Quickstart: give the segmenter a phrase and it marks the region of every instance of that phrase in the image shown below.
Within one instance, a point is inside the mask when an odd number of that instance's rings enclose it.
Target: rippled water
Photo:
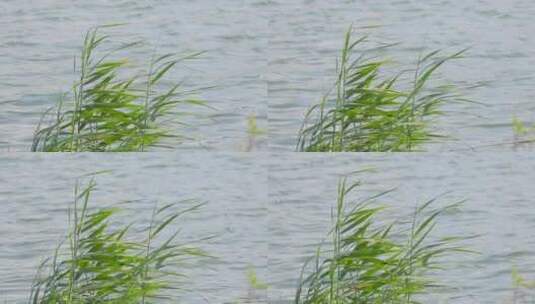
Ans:
[[[437,75],[442,81],[452,83],[461,87],[480,86],[463,91],[467,97],[486,104],[482,106],[466,104],[446,108],[450,113],[439,121],[438,125],[442,132],[457,140],[426,148],[430,150],[452,150],[512,141],[511,122],[514,114],[528,122],[534,122],[535,75],[534,70],[535,24],[532,20],[535,10],[535,6],[531,0],[488,0],[468,1],[432,0],[424,1],[393,0],[300,1],[271,1],[272,18],[269,26],[273,34],[269,36],[269,113],[270,147],[277,150],[294,150],[296,141],[296,135],[302,121],[304,111],[313,104],[331,87],[334,81],[336,58],[343,42],[343,36],[349,25],[354,24],[356,36],[368,34],[371,41],[402,43],[388,51],[387,56],[396,60],[402,68],[412,67],[424,48],[428,50],[441,49],[451,53],[470,46],[465,59],[448,63]],[[486,147],[485,150],[507,149],[511,146],[501,147]],[[361,29],[366,26],[379,26],[373,29]]]
[[[179,241],[186,241],[214,235],[213,239],[203,242],[199,245],[217,259],[184,271],[190,276],[191,285],[185,286],[192,290],[183,297],[184,303],[225,303],[239,300],[243,303],[261,303],[266,294],[251,292],[246,277],[247,269],[252,266],[261,280],[266,280],[267,250],[267,166],[261,159],[248,155],[206,154],[188,156],[169,154],[126,155],[92,154],[35,156],[28,154],[24,155],[0,156],[0,207],[0,303],[26,303],[29,289],[39,263],[52,253],[67,228],[67,209],[71,204],[75,178],[84,174],[102,170],[113,171],[96,177],[98,187],[91,202],[93,206],[112,206],[116,203],[127,200],[136,200],[126,205],[126,218],[120,219],[128,224],[132,219],[147,223],[155,203],[167,203],[194,198],[208,203],[197,212],[186,216],[170,228],[180,230]]]
[[[251,294],[246,277],[247,266],[254,266],[260,279],[270,284],[269,297],[271,303],[287,303],[294,295],[302,263],[315,252],[316,247],[324,238],[331,224],[330,214],[336,197],[336,185],[341,175],[367,168],[375,168],[374,172],[356,175],[365,184],[356,196],[373,194],[391,188],[398,188],[394,193],[379,201],[392,208],[383,216],[387,219],[410,214],[416,205],[436,196],[447,193],[437,204],[442,205],[462,199],[468,200],[458,211],[444,215],[440,220],[435,235],[480,235],[466,244],[469,248],[478,251],[477,255],[450,257],[447,269],[435,277],[449,288],[434,296],[452,303],[507,303],[513,294],[511,272],[516,265],[527,278],[535,278],[535,236],[535,213],[532,207],[535,190],[531,185],[535,175],[535,158],[526,153],[472,154],[394,154],[340,154],[335,158],[328,154],[239,154],[203,153],[194,155],[166,154],[92,154],[36,156],[29,154],[5,155],[0,158],[0,215],[4,219],[0,225],[0,299],[9,303],[21,303],[27,296],[29,284],[41,259],[50,253],[66,229],[68,207],[71,202],[72,189],[76,176],[100,170],[113,170],[97,177],[98,187],[93,200],[96,206],[108,206],[118,201],[137,200],[127,206],[128,219],[146,220],[155,202],[170,202],[186,198],[198,198],[209,203],[197,213],[189,216],[175,227],[183,229],[182,236],[188,240],[216,233],[216,238],[203,244],[203,248],[220,259],[187,271],[191,277],[191,291],[183,297],[189,303],[203,302],[205,297],[211,303],[225,303],[249,296],[262,303],[262,293]]]
[[[124,41],[143,39],[152,46],[137,57],[146,61],[152,54],[156,46],[158,53],[203,51],[207,52],[199,59],[189,62],[172,71],[170,79],[186,80],[186,88],[212,86],[218,87],[202,93],[201,97],[218,110],[195,109],[196,113],[203,114],[203,119],[185,117],[185,122],[190,123],[190,127],[180,129],[181,134],[194,137],[195,141],[185,144],[181,148],[195,148],[240,151],[247,145],[247,116],[256,115],[259,127],[265,128],[267,112],[266,86],[263,77],[267,68],[267,20],[263,10],[262,1],[219,0],[187,1],[161,0],[117,1],[97,0],[93,1],[45,0],[4,0],[0,4],[0,102],[11,101],[1,105],[0,118],[0,150],[29,150],[32,134],[42,112],[57,101],[59,93],[69,89],[75,79],[73,72],[73,58],[79,55],[84,33],[91,27],[98,25],[127,22],[126,26],[112,31],[114,39]],[[260,136],[255,140],[256,150],[265,146],[265,139]]]
[[[514,115],[527,122],[534,122],[532,100],[535,96],[533,65],[535,60],[532,50],[535,46],[533,15],[535,7],[530,0],[483,0],[460,3],[447,0],[412,1],[366,0],[323,1],[307,0],[257,0],[177,1],[167,0],[109,1],[99,0],[90,2],[7,0],[0,3],[0,24],[3,30],[0,34],[0,102],[12,101],[2,105],[0,116],[0,148],[4,150],[27,150],[33,130],[43,110],[54,104],[59,92],[67,90],[74,80],[72,71],[73,57],[78,54],[83,34],[90,26],[126,21],[130,24],[118,31],[118,39],[142,38],[156,46],[160,52],[208,51],[201,59],[187,64],[172,75],[177,79],[187,78],[187,86],[219,86],[201,95],[219,111],[199,110],[205,119],[186,118],[191,125],[181,131],[197,139],[180,147],[239,151],[247,145],[247,115],[256,114],[260,127],[266,127],[269,118],[269,146],[277,150],[293,150],[304,111],[319,99],[332,85],[335,72],[335,61],[346,30],[351,23],[357,28],[356,35],[370,34],[372,42],[401,42],[386,54],[398,62],[400,68],[411,67],[423,50],[442,49],[451,52],[470,47],[465,59],[449,63],[438,75],[441,80],[463,87],[477,86],[463,91],[467,97],[486,104],[485,106],[466,104],[447,107],[449,114],[437,123],[440,130],[455,140],[430,146],[429,150],[453,150],[513,141],[511,122]],[[255,141],[256,149],[267,148],[267,140],[261,136]],[[511,146],[485,147],[485,150],[508,150]],[[151,54],[147,51],[139,56],[146,58]],[[361,29],[367,26],[376,27],[372,29]]]
[[[375,168],[375,173],[362,173],[353,179],[363,181],[363,188],[353,195],[353,199],[393,188],[398,190],[378,201],[391,208],[384,216],[391,219],[410,214],[415,206],[439,195],[447,193],[437,204],[443,205],[463,199],[467,200],[458,211],[446,214],[440,219],[434,234],[439,237],[449,235],[480,236],[466,243],[469,249],[479,251],[477,255],[454,256],[448,263],[448,268],[437,275],[438,281],[451,287],[425,303],[509,303],[513,294],[511,273],[515,264],[526,278],[535,278],[535,234],[535,212],[532,208],[535,194],[532,181],[535,177],[535,158],[528,154],[444,154],[440,155],[412,154],[381,155],[368,153],[359,155],[341,154],[334,159],[331,155],[311,154],[295,156],[290,154],[280,154],[270,162],[269,191],[270,195],[269,216],[269,277],[272,288],[269,296],[273,303],[286,303],[280,299],[290,299],[294,294],[297,280],[304,260],[314,255],[317,244],[323,240],[331,226],[331,209],[335,204],[337,183],[340,177],[357,170]]]
[[[535,5],[530,0],[424,1],[350,0],[330,1],[308,0],[144,0],[132,1],[2,0],[0,10],[0,150],[29,150],[32,134],[42,112],[56,102],[59,93],[69,89],[75,79],[72,68],[86,30],[95,25],[128,22],[123,26],[109,31],[120,41],[143,39],[151,44],[132,55],[136,59],[148,59],[156,47],[159,53],[207,51],[202,57],[173,70],[172,80],[185,80],[185,87],[216,86],[200,95],[218,110],[198,109],[201,118],[187,117],[179,132],[195,139],[179,148],[236,151],[248,146],[247,117],[255,114],[260,128],[269,132],[255,139],[254,150],[293,151],[304,112],[331,87],[335,74],[335,64],[346,28],[352,23],[358,35],[368,34],[373,42],[401,42],[385,54],[396,60],[395,68],[411,67],[423,51],[439,48],[451,53],[470,46],[465,59],[451,62],[438,72],[438,82],[458,85],[466,96],[486,105],[463,104],[447,106],[448,113],[437,122],[441,131],[455,139],[427,147],[432,151],[447,151],[487,145],[483,150],[510,150],[511,146],[491,146],[513,140],[511,121],[515,115],[526,122],[534,122],[535,44]],[[399,186],[399,190],[386,199],[394,209],[386,217],[405,212],[431,197],[452,190],[443,201],[468,199],[460,212],[445,215],[436,233],[482,235],[468,244],[482,254],[452,260],[453,266],[439,276],[450,288],[439,296],[453,303],[505,303],[512,294],[511,270],[515,264],[529,277],[535,277],[534,244],[535,214],[532,207],[535,159],[527,154],[392,154],[340,155],[300,154],[213,154],[37,155],[0,153],[0,301],[19,303],[27,296],[29,284],[41,259],[52,251],[65,228],[75,176],[108,168],[113,171],[98,177],[99,190],[95,194],[95,202],[106,205],[120,200],[137,199],[127,210],[133,217],[143,219],[155,202],[195,197],[210,203],[180,224],[188,238],[219,234],[204,247],[221,260],[190,270],[193,291],[183,297],[187,303],[219,303],[235,301],[250,292],[244,275],[249,264],[255,267],[260,278],[269,281],[271,303],[287,302],[293,295],[303,260],[311,255],[327,231],[339,176],[366,167],[376,167],[378,172],[364,174],[364,194]],[[261,295],[253,300],[265,302]]]

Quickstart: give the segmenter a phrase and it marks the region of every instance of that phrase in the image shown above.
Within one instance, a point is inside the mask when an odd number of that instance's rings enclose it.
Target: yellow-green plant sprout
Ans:
[[[257,126],[257,122],[256,115],[254,114],[250,114],[247,119],[247,133],[253,136],[260,135],[265,133],[265,130],[261,129]]]
[[[525,135],[529,133],[530,129],[531,128],[527,128],[523,122],[515,116],[514,116],[512,120],[513,131],[515,136],[518,137],[524,136]]]
[[[513,286],[516,288],[520,288],[535,289],[535,280],[528,280],[523,277],[519,272],[517,268],[518,267],[513,267],[511,274],[512,276],[513,282]]]
[[[174,138],[179,142],[186,137],[172,132],[165,123],[173,122],[172,126],[183,124],[180,120],[182,113],[175,111],[178,106],[205,104],[193,96],[198,90],[184,90],[181,83],[171,84],[165,79],[169,72],[181,62],[199,57],[200,53],[179,56],[175,54],[166,54],[154,57],[148,62],[146,71],[132,72],[130,59],[115,59],[118,53],[137,47],[138,42],[126,44],[114,49],[106,50],[104,46],[111,38],[107,35],[101,35],[99,31],[102,27],[97,27],[86,34],[81,56],[76,67],[79,77],[71,92],[65,93],[55,107],[49,109],[42,117],[35,131],[31,150],[46,152],[75,152],[84,151],[107,152],[142,151],[158,146],[163,146],[162,140]]]
[[[429,82],[437,69],[450,60],[461,58],[464,50],[451,55],[441,56],[440,51],[433,51],[420,58],[411,78],[413,82],[400,84],[406,73],[401,72],[391,77],[382,77],[382,71],[388,61],[370,57],[367,51],[358,52],[357,48],[366,41],[366,37],[356,40],[352,39],[352,27],[347,32],[337,68],[338,76],[333,90],[325,95],[319,103],[313,106],[306,112],[304,121],[300,130],[296,149],[300,151],[313,152],[338,152],[349,151],[370,152],[393,151],[410,151],[421,150],[423,144],[446,137],[435,128],[435,120],[443,114],[442,107],[446,102],[465,101],[448,86],[431,86]]]
[[[512,120],[513,139],[512,143],[506,143],[508,144],[512,144],[515,149],[520,147],[525,148],[531,148],[535,141],[535,125],[530,125],[524,122],[515,115]]]
[[[256,115],[254,113],[247,116],[247,141],[244,148],[243,149],[244,151],[249,152],[253,150],[256,144],[257,138],[263,135],[267,132],[265,130],[259,127],[258,127]]]
[[[260,299],[264,299],[266,296],[258,296],[256,293],[260,291],[265,291],[269,288],[268,284],[261,281],[258,277],[256,273],[255,269],[252,265],[248,265],[247,269],[245,274],[249,287],[247,295],[235,301],[229,302],[229,304],[234,304],[257,303],[256,301]]]
[[[247,279],[248,282],[251,288],[255,290],[264,290],[268,289],[269,285],[267,283],[263,282],[258,278],[255,270],[253,266],[249,266],[246,273]]]
[[[535,287],[535,280],[530,280],[526,279],[523,275],[521,275],[516,266],[513,266],[511,273],[513,284],[513,295],[512,304],[518,304],[531,303],[535,302],[535,293],[534,295]]]

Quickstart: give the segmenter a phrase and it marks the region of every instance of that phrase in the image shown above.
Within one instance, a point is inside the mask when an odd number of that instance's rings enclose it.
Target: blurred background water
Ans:
[[[447,269],[433,275],[435,279],[449,287],[436,294],[424,298],[423,303],[502,304],[512,303],[513,291],[512,271],[515,266],[526,279],[535,279],[535,212],[533,207],[535,192],[532,181],[535,177],[535,159],[531,154],[515,153],[443,154],[439,155],[419,154],[405,154],[385,155],[371,153],[330,155],[326,154],[300,154],[296,156],[286,153],[274,156],[269,166],[269,260],[268,264],[270,284],[269,298],[271,303],[287,303],[294,295],[301,268],[306,259],[313,256],[319,243],[325,239],[331,226],[331,213],[336,201],[338,180],[343,176],[357,170],[374,168],[375,172],[358,173],[349,181],[360,181],[364,184],[349,197],[348,202],[394,188],[394,192],[377,200],[377,203],[389,207],[380,219],[391,220],[410,216],[416,206],[442,194],[435,207],[444,206],[463,199],[467,200],[457,211],[444,214],[438,221],[436,229],[432,234],[437,237],[452,236],[479,236],[463,244],[480,253],[473,255],[455,255],[445,260]]]
[[[127,25],[108,31],[112,36],[112,40],[127,42],[142,39],[150,45],[136,53],[127,53],[137,62],[144,64],[150,59],[156,49],[159,54],[206,51],[199,59],[180,65],[169,74],[170,79],[176,81],[185,80],[185,89],[210,86],[217,86],[198,95],[217,110],[198,108],[194,109],[202,118],[185,116],[184,120],[189,126],[175,126],[177,132],[195,139],[180,145],[180,149],[200,149],[241,151],[248,145],[247,118],[254,115],[260,128],[266,128],[267,112],[267,96],[264,75],[267,69],[267,19],[262,1],[234,0],[177,1],[171,0],[113,0],[78,1],[62,0],[5,0],[0,3],[0,100],[2,109],[0,116],[0,150],[29,150],[33,132],[42,112],[56,103],[61,92],[68,91],[76,79],[73,66],[75,56],[79,56],[85,32],[93,26],[115,23],[127,23]],[[266,144],[264,136],[256,136],[253,149],[262,149]]]
[[[514,140],[511,124],[514,116],[530,125],[534,122],[535,75],[534,71],[535,57],[532,51],[535,46],[535,23],[531,21],[535,11],[535,4],[528,0],[476,0],[463,2],[447,0],[414,1],[408,0],[351,0],[331,1],[309,0],[272,0],[269,6],[270,12],[269,61],[268,87],[270,148],[279,151],[290,151],[295,149],[298,131],[307,108],[318,101],[332,86],[335,80],[336,59],[342,46],[345,32],[353,23],[355,39],[369,34],[369,40],[374,43],[401,43],[385,53],[386,57],[394,60],[395,70],[414,68],[419,55],[426,51],[444,49],[444,54],[470,48],[463,59],[449,62],[436,73],[438,83],[450,83],[462,88],[461,93],[466,97],[485,104],[484,106],[467,103],[445,107],[449,113],[440,119],[436,125],[442,134],[449,135],[453,140],[425,147],[428,151],[451,151],[476,146],[486,146],[483,150],[511,150],[511,146],[487,146]]]
[[[97,190],[93,192],[90,207],[109,207],[128,200],[134,200],[121,206],[125,209],[116,219],[125,224],[135,221],[143,225],[147,224],[156,203],[165,204],[187,199],[197,199],[208,203],[198,211],[184,216],[170,227],[170,233],[180,229],[178,240],[184,242],[210,236],[216,236],[197,245],[217,258],[183,270],[189,277],[185,286],[188,290],[181,297],[181,303],[265,303],[266,291],[253,291],[247,279],[248,269],[254,269],[260,281],[267,281],[267,164],[260,158],[245,154],[223,154],[199,153],[195,155],[157,154],[94,154],[35,155],[29,154],[0,155],[0,214],[3,219],[0,223],[0,303],[26,303],[33,278],[41,261],[51,255],[66,231],[68,223],[68,208],[72,206],[72,198],[76,177],[101,170],[112,170],[107,173],[96,176]],[[181,209],[191,207],[191,203],[176,206]]]

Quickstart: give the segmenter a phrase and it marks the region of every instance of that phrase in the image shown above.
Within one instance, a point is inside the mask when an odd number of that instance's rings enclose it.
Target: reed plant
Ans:
[[[419,58],[415,71],[403,71],[392,77],[384,77],[380,74],[389,61],[372,57],[368,53],[393,46],[387,45],[370,50],[356,51],[366,41],[366,37],[355,40],[352,37],[352,27],[346,33],[341,55],[337,64],[337,78],[334,88],[327,93],[318,104],[314,105],[306,112],[304,122],[300,130],[296,150],[309,152],[372,151],[410,151],[419,150],[423,144],[445,136],[438,132],[434,125],[434,120],[443,114],[441,108],[445,103],[463,99],[446,86],[430,86],[430,81],[435,71],[449,60],[460,58],[465,50],[443,57],[437,49]],[[401,82],[409,72],[414,73],[408,77],[408,83]]]
[[[131,49],[139,45],[139,41],[108,49],[103,49],[104,45],[111,41],[109,36],[100,34],[101,27],[97,27],[86,34],[79,63],[74,66],[79,75],[79,79],[70,92],[63,94],[56,106],[48,109],[42,117],[35,131],[31,150],[46,152],[69,151],[94,151],[98,152],[117,151],[144,151],[151,147],[162,145],[162,139],[172,137],[180,140],[186,137],[170,132],[164,125],[164,121],[172,121],[176,124],[181,124],[180,117],[181,113],[174,111],[177,106],[186,104],[203,105],[205,103],[192,96],[199,90],[184,90],[181,83],[170,85],[164,80],[169,73],[178,63],[198,57],[200,53],[179,56],[175,54],[165,54],[161,56],[153,56],[146,71],[132,72],[132,65],[128,59],[115,59],[118,53]]]
[[[456,252],[467,251],[459,245],[460,237],[448,237],[432,240],[430,236],[440,215],[452,208],[456,207],[458,203],[435,209],[430,207],[435,200],[430,200],[416,209],[410,221],[405,223],[381,224],[377,217],[384,208],[374,205],[375,200],[388,192],[382,193],[376,196],[360,200],[351,206],[347,206],[348,195],[358,187],[360,183],[349,184],[344,178],[339,182],[337,203],[333,214],[334,226],[329,234],[331,239],[328,244],[329,249],[318,248],[316,256],[304,265],[294,304],[401,304],[418,303],[417,294],[428,293],[430,288],[438,285],[426,275],[430,272],[441,268],[440,257]]]
[[[132,224],[122,227],[112,223],[112,217],[120,211],[116,208],[109,208],[93,210],[89,208],[89,202],[96,183],[92,180],[84,189],[76,185],[75,192],[74,207],[69,211],[70,219],[69,232],[66,238],[57,248],[51,258],[45,260],[40,267],[32,288],[29,303],[41,304],[138,303],[177,303],[177,295],[184,286],[186,277],[180,270],[193,261],[206,256],[204,252],[190,244],[177,241],[178,232],[172,233],[166,232],[180,216],[199,208],[200,203],[182,211],[173,211],[175,204],[170,204],[154,209],[150,223],[142,229],[145,235],[140,241],[131,235]],[[172,236],[164,238],[164,233]]]

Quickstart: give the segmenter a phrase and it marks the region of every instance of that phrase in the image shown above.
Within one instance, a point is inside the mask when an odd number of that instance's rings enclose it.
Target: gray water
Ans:
[[[402,43],[387,52],[386,56],[395,60],[400,68],[413,68],[418,56],[427,50],[443,49],[445,53],[451,53],[469,47],[465,59],[448,63],[437,75],[441,83],[449,83],[459,86],[466,97],[486,104],[482,106],[467,103],[448,107],[448,116],[440,119],[437,126],[442,134],[449,135],[453,140],[427,147],[431,151],[446,151],[513,141],[511,123],[513,115],[533,125],[535,88],[533,84],[535,77],[534,68],[535,24],[532,20],[535,10],[535,6],[531,0],[487,0],[467,1],[431,0],[425,1],[393,0],[291,1],[272,1],[270,7],[274,17],[270,19],[269,60],[268,84],[270,147],[278,151],[289,151],[295,149],[297,132],[302,122],[304,111],[319,100],[332,86],[335,80],[336,59],[343,42],[343,35],[351,23],[355,28],[355,37],[368,35],[371,42]],[[484,150],[510,150],[511,146],[485,147]],[[362,29],[373,25],[375,29]],[[467,89],[470,85],[478,88]]]
[[[176,133],[194,138],[179,147],[185,149],[208,149],[242,151],[247,144],[247,118],[252,115],[256,116],[259,127],[265,128],[267,113],[267,99],[264,76],[267,68],[267,20],[263,11],[262,1],[218,0],[189,1],[161,0],[118,1],[98,0],[92,1],[48,0],[4,0],[0,4],[0,102],[10,102],[1,105],[0,122],[0,150],[29,150],[33,132],[42,112],[56,103],[61,92],[68,91],[76,79],[73,69],[74,57],[79,55],[85,32],[93,26],[117,23],[129,23],[112,31],[112,40],[127,41],[144,40],[149,46],[134,57],[138,63],[145,63],[154,54],[176,53],[207,52],[198,59],[185,63],[171,71],[168,79],[185,82],[185,89],[212,86],[217,86],[198,95],[216,110],[199,108],[193,110],[202,117],[184,117],[183,121],[191,125],[187,127],[177,127]],[[264,137],[260,136],[255,141],[255,149],[261,149],[266,145]]]
[[[155,47],[159,52],[207,51],[202,57],[175,70],[171,76],[177,80],[187,79],[185,87],[218,86],[200,95],[218,110],[195,109],[203,118],[184,118],[190,127],[181,127],[176,131],[195,139],[180,145],[181,149],[243,150],[247,145],[247,116],[256,115],[260,128],[269,128],[269,147],[278,151],[292,151],[295,146],[297,133],[306,109],[317,101],[332,85],[335,73],[335,64],[346,28],[353,23],[356,36],[368,34],[372,42],[401,42],[385,54],[395,60],[398,68],[410,68],[425,50],[443,49],[447,53],[470,47],[465,59],[451,62],[437,74],[439,83],[451,83],[463,89],[462,95],[486,105],[461,104],[445,107],[449,114],[437,122],[438,130],[453,139],[426,148],[433,151],[455,150],[483,146],[482,150],[511,150],[510,146],[486,146],[513,141],[511,122],[514,116],[531,125],[534,121],[532,100],[535,96],[533,65],[535,60],[532,50],[535,46],[535,25],[532,21],[535,7],[530,0],[484,0],[463,2],[443,0],[417,1],[380,1],[249,0],[184,1],[162,0],[114,1],[99,0],[88,2],[57,1],[5,0],[0,5],[0,102],[9,101],[0,112],[0,150],[25,150],[29,148],[33,131],[41,113],[56,102],[59,93],[69,89],[75,79],[72,69],[74,56],[78,55],[84,32],[92,26],[120,22],[129,24],[115,31],[115,40],[143,39],[152,45],[138,57],[148,59]],[[262,150],[268,146],[265,134],[255,140],[254,148]]]
[[[454,139],[426,147],[431,151],[448,151],[484,146],[481,150],[511,151],[510,145],[486,146],[513,141],[511,121],[516,116],[527,123],[534,123],[534,84],[535,6],[530,0],[478,0],[461,2],[448,0],[409,1],[229,0],[145,0],[133,1],[3,0],[0,9],[0,152],[29,150],[33,131],[43,111],[56,103],[59,93],[68,90],[75,80],[73,58],[79,54],[84,32],[92,26],[113,23],[129,23],[110,32],[120,41],[145,40],[150,45],[131,55],[136,59],[148,59],[156,49],[158,53],[206,51],[204,55],[173,70],[171,80],[185,80],[185,87],[217,86],[199,95],[217,110],[196,108],[201,117],[184,117],[188,125],[175,130],[194,139],[178,147],[184,149],[239,151],[248,145],[247,117],[254,115],[260,128],[269,131],[254,140],[254,150],[293,151],[305,110],[320,99],[333,83],[336,61],[346,28],[353,23],[356,36],[368,34],[373,42],[401,42],[385,54],[395,60],[394,68],[411,67],[422,52],[439,48],[451,53],[470,46],[464,59],[451,62],[438,72],[437,83],[455,83],[466,97],[486,105],[465,104],[446,106],[447,114],[436,123],[440,131]],[[192,197],[210,202],[206,207],[184,220],[185,238],[195,238],[214,233],[220,236],[204,246],[221,260],[190,269],[192,291],[183,296],[186,303],[221,303],[243,299],[250,291],[245,276],[247,267],[254,266],[260,279],[270,282],[269,299],[275,303],[292,299],[302,262],[312,254],[328,229],[338,176],[363,167],[376,167],[378,172],[365,175],[364,193],[400,187],[387,201],[402,214],[424,200],[450,190],[444,201],[468,198],[461,211],[444,217],[436,233],[482,234],[468,244],[482,254],[452,260],[453,266],[439,275],[450,287],[439,295],[450,303],[506,303],[512,294],[511,270],[515,264],[528,277],[535,278],[534,244],[535,212],[531,212],[535,161],[529,154],[349,155],[308,155],[272,154],[270,162],[264,160],[269,154],[241,154],[55,155],[2,154],[0,161],[0,272],[0,301],[20,303],[25,297],[39,261],[50,253],[64,232],[75,177],[106,168],[113,172],[99,176],[95,202],[106,206],[118,200],[135,199],[126,212],[142,220],[156,202]],[[256,301],[265,301],[260,294]]]
[[[52,254],[57,245],[66,232],[68,220],[68,209],[72,204],[73,190],[76,178],[82,175],[102,170],[112,171],[96,176],[97,188],[89,205],[95,207],[109,207],[128,200],[134,201],[122,206],[126,210],[117,219],[124,223],[136,222],[146,224],[156,203],[165,204],[187,199],[196,199],[207,204],[198,211],[185,216],[170,227],[169,234],[180,229],[178,241],[185,242],[211,236],[215,237],[196,244],[216,258],[183,270],[189,277],[186,288],[191,289],[182,296],[183,303],[225,303],[239,301],[243,303],[265,303],[265,292],[251,290],[246,275],[249,268],[254,268],[260,280],[267,281],[267,165],[259,158],[244,154],[203,154],[198,155],[150,154],[109,155],[105,154],[48,155],[38,156],[29,154],[5,155],[0,157],[0,217],[0,303],[26,303],[32,280],[41,261]],[[178,205],[178,209],[191,207],[191,203]]]
[[[330,155],[320,154],[278,155],[270,162],[269,191],[270,195],[269,216],[269,275],[271,287],[269,296],[273,303],[285,303],[280,300],[291,298],[295,293],[295,286],[304,261],[314,255],[318,244],[324,240],[331,226],[331,212],[336,200],[338,179],[354,171],[373,168],[376,172],[364,173],[353,176],[352,181],[360,180],[364,185],[348,201],[366,197],[393,188],[397,190],[376,202],[389,208],[382,218],[393,220],[409,216],[416,206],[440,195],[444,195],[434,206],[440,207],[466,198],[465,202],[457,211],[442,215],[433,236],[479,236],[463,244],[480,254],[454,256],[447,260],[446,270],[435,274],[437,281],[449,287],[428,298],[423,303],[483,303],[504,304],[509,303],[513,295],[512,269],[516,266],[527,279],[535,279],[535,212],[533,208],[535,193],[533,182],[535,175],[535,157],[528,154],[501,153],[495,154],[403,154],[389,155],[368,153],[364,154],[340,154],[334,158]]]
[[[535,177],[535,158],[528,153],[468,154],[340,154],[335,158],[328,154],[242,154],[202,153],[195,155],[164,153],[150,154],[106,154],[46,155],[20,154],[4,155],[0,160],[0,218],[0,300],[9,303],[24,303],[32,279],[41,260],[52,252],[67,228],[67,210],[72,202],[72,191],[76,177],[99,170],[112,170],[96,177],[98,188],[92,200],[95,207],[110,206],[125,200],[135,200],[125,206],[127,216],[121,220],[147,221],[154,204],[193,198],[209,202],[199,212],[189,215],[171,228],[181,230],[184,241],[214,234],[214,239],[201,243],[201,247],[219,259],[184,271],[190,276],[190,290],[182,298],[188,303],[225,303],[242,299],[242,303],[267,301],[265,291],[252,292],[246,278],[247,268],[254,267],[260,280],[269,283],[268,297],[270,303],[287,303],[294,294],[303,262],[314,254],[316,247],[325,237],[331,224],[331,210],[336,198],[336,185],[340,177],[353,171],[374,168],[374,172],[363,173],[353,178],[363,180],[363,187],[356,192],[354,198],[370,195],[392,188],[398,189],[378,202],[389,207],[383,218],[388,220],[410,215],[416,206],[436,196],[446,194],[436,203],[438,207],[466,198],[465,203],[456,211],[443,215],[434,236],[479,236],[463,244],[480,254],[454,256],[447,259],[446,270],[433,275],[438,281],[449,286],[429,299],[446,303],[508,303],[513,294],[512,269],[516,266],[527,279],[535,279],[535,213],[532,208],[535,191],[531,183]]]

